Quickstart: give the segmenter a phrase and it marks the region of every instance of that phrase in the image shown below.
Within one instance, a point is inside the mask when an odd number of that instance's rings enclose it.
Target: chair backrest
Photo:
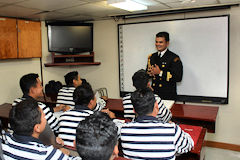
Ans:
[[[55,149],[56,148],[60,148],[63,147],[56,142],[56,137],[54,133],[50,127],[48,123],[47,123],[44,130],[39,136],[40,141],[45,145],[53,145]]]
[[[103,87],[95,90],[96,96],[97,97],[103,97],[103,96],[107,98],[108,98],[108,95],[107,88]]]

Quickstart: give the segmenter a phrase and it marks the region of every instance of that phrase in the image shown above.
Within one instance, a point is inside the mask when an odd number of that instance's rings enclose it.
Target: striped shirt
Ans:
[[[56,117],[54,116],[49,107],[44,104],[40,102],[38,102],[38,106],[42,109],[45,115],[45,117],[51,129],[56,133],[57,133],[58,127],[58,121]],[[19,103],[27,98],[31,97],[29,96],[24,96],[23,98],[19,98],[15,99],[12,105],[13,106],[17,105]]]
[[[75,102],[73,100],[73,93],[75,89],[75,87],[63,87],[63,88],[59,90],[57,98],[57,106],[59,106],[61,104],[67,105],[71,107],[73,109],[75,105]],[[101,98],[97,98],[97,104],[94,110],[95,111],[99,111],[106,106],[106,102],[102,99]]]
[[[157,118],[163,122],[168,122],[172,117],[172,115],[169,109],[165,106],[163,102],[159,96],[155,94],[154,97],[155,95],[155,100],[156,100],[158,104],[159,110],[157,117]],[[129,119],[133,119],[135,118],[135,114],[134,112],[132,103],[130,97],[131,99],[131,95],[130,94],[128,95],[127,96],[123,98],[124,115],[124,117]]]
[[[59,121],[59,134],[58,136],[64,141],[64,145],[74,147],[73,141],[76,139],[76,129],[80,121],[84,120],[85,118],[85,117],[89,116],[94,113],[86,106],[82,106],[76,105],[75,108],[65,112],[60,116]]]
[[[81,158],[79,157],[71,157],[64,154],[59,150],[54,148],[53,146],[46,146],[41,143],[40,140],[30,136],[25,136],[5,134],[4,138],[6,138],[4,142],[6,144],[2,144],[3,153],[4,157],[5,160],[58,160],[81,160]]]
[[[71,107],[73,109],[75,105],[75,103],[73,101],[73,93],[75,89],[75,87],[64,87],[60,89],[58,93],[57,100],[57,106],[61,104],[67,105]]]
[[[139,116],[135,121],[128,123],[124,124],[121,130],[121,137],[120,135],[123,151],[124,157],[127,158],[140,160],[144,159],[153,160],[161,159],[174,160],[175,158],[175,154],[177,153],[181,154],[189,151],[194,147],[194,143],[190,135],[181,130],[179,126],[173,123],[163,123],[156,118],[151,116]]]

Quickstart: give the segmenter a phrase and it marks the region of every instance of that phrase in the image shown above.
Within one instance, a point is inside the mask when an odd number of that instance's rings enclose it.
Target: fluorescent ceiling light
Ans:
[[[136,11],[143,10],[147,10],[147,6],[144,5],[136,2],[133,0],[109,0],[107,1],[109,5],[122,9],[130,11]]]

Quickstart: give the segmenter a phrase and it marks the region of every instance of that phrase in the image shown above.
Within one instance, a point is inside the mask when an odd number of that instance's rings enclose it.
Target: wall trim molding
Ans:
[[[226,143],[211,141],[206,141],[204,142],[205,146],[210,147],[224,149],[235,151],[236,151],[240,152],[240,145]]]

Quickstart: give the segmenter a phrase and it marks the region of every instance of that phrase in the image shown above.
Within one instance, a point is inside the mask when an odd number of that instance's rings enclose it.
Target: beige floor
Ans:
[[[240,160],[240,152],[233,151],[221,149],[216,148],[206,147],[205,150],[206,148],[205,153],[205,160]]]

